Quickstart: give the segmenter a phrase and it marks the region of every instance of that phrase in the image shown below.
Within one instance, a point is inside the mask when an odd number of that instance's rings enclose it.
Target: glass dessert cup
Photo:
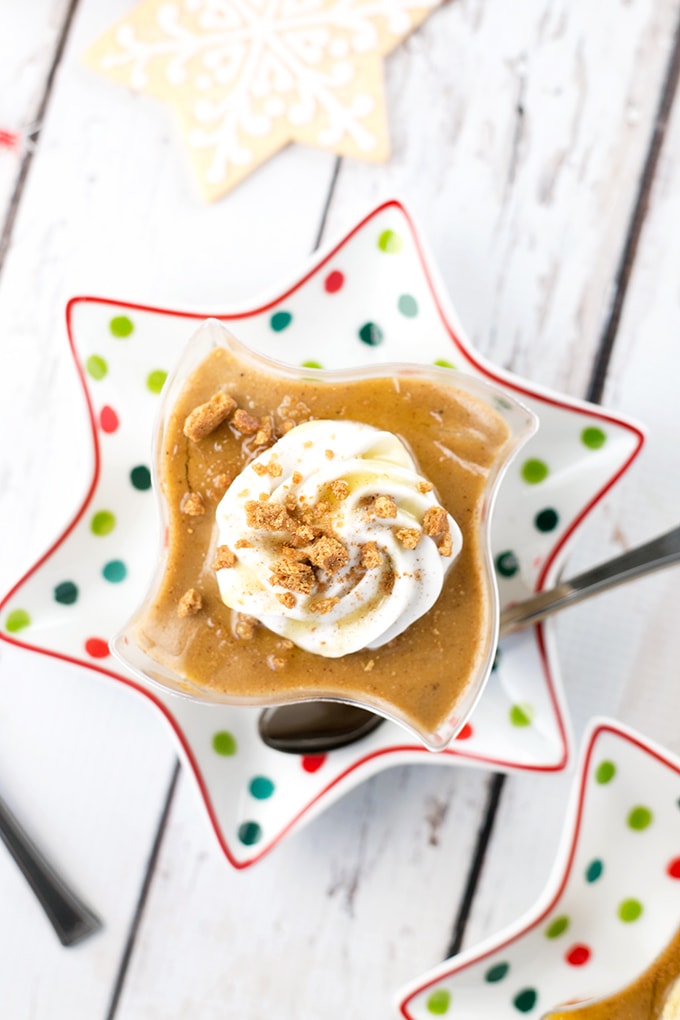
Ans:
[[[498,636],[499,601],[490,549],[491,516],[499,483],[515,455],[537,428],[536,415],[504,390],[450,368],[412,364],[390,364],[339,371],[291,367],[262,356],[241,345],[218,320],[207,320],[196,332],[165,386],[154,438],[153,479],[160,512],[163,541],[156,572],[144,602],[110,643],[113,653],[142,683],[202,702],[258,707],[313,701],[336,701],[372,711],[405,727],[431,750],[442,750],[464,726],[482,692],[492,668]],[[180,532],[213,531],[209,544],[204,538],[203,560],[208,606],[216,606],[221,620],[228,611],[220,599],[214,573],[207,568],[216,547],[215,510],[220,501],[209,486],[199,527],[176,511],[167,471],[168,451],[185,442],[176,431],[190,389],[204,393],[199,403],[220,387],[214,382],[206,389],[201,373],[220,356],[230,371],[219,380],[238,398],[240,379],[256,380],[258,395],[266,391],[272,398],[258,409],[250,391],[243,406],[260,415],[263,409],[304,406],[310,412],[295,426],[332,417],[340,429],[345,418],[398,435],[410,452],[418,440],[439,451],[437,477],[428,476],[437,495],[458,470],[461,478],[477,476],[474,502],[463,538],[464,552],[446,572],[440,597],[430,609],[389,640],[330,658],[288,640],[283,632],[257,626],[260,644],[234,641],[234,626],[215,626],[214,614],[197,612],[192,625],[224,634],[224,654],[212,676],[189,641],[171,635],[180,626],[171,610],[159,611],[177,553]],[[467,575],[479,603],[474,625],[457,636],[457,644],[471,649],[465,669],[452,671],[448,663],[450,643],[449,626],[455,627],[456,619],[433,622],[432,612],[442,613],[464,559],[474,557],[474,574]],[[420,402],[423,395],[459,403],[477,424],[488,421],[496,441],[492,449],[477,428],[460,430],[484,459],[483,467],[440,441],[437,402],[426,409]],[[417,692],[429,710],[420,715],[409,701],[410,693],[424,685],[418,648],[437,674],[427,680],[444,707],[435,714],[426,691]],[[233,443],[237,428],[225,419],[213,438],[199,440],[219,449]],[[251,435],[237,436],[247,454],[242,463],[252,462],[262,452]],[[166,631],[176,652],[164,655],[148,624],[153,617],[157,632]],[[216,679],[221,667],[238,675],[237,683]],[[439,653],[427,645],[429,631],[438,641]],[[408,426],[411,419],[422,422],[419,436]],[[460,590],[466,578],[461,574],[455,582]]]

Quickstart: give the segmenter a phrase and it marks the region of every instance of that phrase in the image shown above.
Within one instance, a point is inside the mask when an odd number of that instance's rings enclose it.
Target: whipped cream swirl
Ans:
[[[432,485],[418,473],[417,466],[404,444],[394,435],[365,424],[348,421],[311,420],[292,429],[245,468],[232,483],[217,507],[218,545],[216,567],[221,597],[228,607],[256,618],[272,631],[315,654],[333,658],[366,648],[375,649],[397,636],[432,606],[442,590],[445,574],[463,546],[459,526],[438,503]]]

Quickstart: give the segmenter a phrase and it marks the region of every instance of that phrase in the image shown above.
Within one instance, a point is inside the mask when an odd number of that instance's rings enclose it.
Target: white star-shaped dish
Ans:
[[[376,207],[331,249],[314,257],[290,283],[259,303],[239,309],[190,312],[146,307],[97,297],[75,297],[66,308],[69,340],[88,406],[92,439],[92,481],[84,501],[64,533],[0,603],[0,637],[23,648],[76,663],[141,691],[166,717],[195,776],[221,846],[234,867],[245,867],[261,858],[289,832],[357,784],[387,766],[407,762],[480,765],[499,770],[561,770],[570,760],[572,746],[549,623],[503,641],[494,671],[470,722],[448,749],[433,755],[390,722],[362,741],[323,756],[290,756],[265,747],[257,733],[258,710],[201,704],[146,688],[121,671],[109,653],[108,642],[143,598],[155,566],[156,509],[150,486],[151,435],[162,385],[199,321],[210,315],[223,320],[249,347],[282,361],[333,368],[390,362],[446,363],[493,381],[520,397],[539,415],[540,427],[502,481],[496,504],[492,541],[502,605],[547,585],[556,577],[571,538],[589,511],[632,462],[644,441],[638,426],[602,409],[545,391],[483,362],[468,343],[407,210],[395,200]]]
[[[566,1003],[608,998],[630,984],[652,964],[680,927],[680,760],[623,725],[605,719],[592,721],[584,741],[567,821],[551,882],[537,905],[515,925],[433,969],[397,996],[401,1015],[408,1020],[431,1020],[435,1015],[466,1020],[481,1017],[514,1020],[523,1015],[540,1017]]]

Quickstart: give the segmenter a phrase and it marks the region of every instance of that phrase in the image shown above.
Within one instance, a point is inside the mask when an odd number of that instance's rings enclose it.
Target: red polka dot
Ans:
[[[342,288],[345,278],[343,273],[337,270],[334,270],[327,276],[324,282],[324,288],[329,293],[336,293]]]
[[[676,858],[670,861],[667,867],[667,873],[671,878],[676,879],[680,879],[680,857],[676,857]]]
[[[115,432],[119,425],[119,420],[117,414],[110,406],[106,405],[100,410],[100,424],[102,431],[109,434]]]
[[[456,738],[458,740],[465,740],[470,739],[473,735],[473,730],[472,726],[468,723],[466,723],[458,734]]]
[[[301,762],[303,770],[309,773],[313,773],[319,770],[324,763],[327,757],[324,753],[320,755],[306,755],[302,757]]]
[[[86,652],[93,658],[106,658],[109,654],[109,649],[108,642],[100,638],[93,637],[86,640],[85,645]]]
[[[576,944],[568,950],[565,957],[566,961],[573,966],[581,966],[587,963],[590,959],[591,955],[591,951],[587,946],[580,944]]]

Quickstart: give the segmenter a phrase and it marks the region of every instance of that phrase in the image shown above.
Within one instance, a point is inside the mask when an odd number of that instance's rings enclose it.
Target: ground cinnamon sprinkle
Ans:
[[[180,598],[177,608],[177,615],[183,618],[195,615],[202,609],[202,596],[195,588],[191,588]]]
[[[219,391],[206,402],[196,407],[185,419],[183,430],[185,435],[194,442],[206,437],[225,421],[236,407],[236,402],[230,395],[223,391]]]

